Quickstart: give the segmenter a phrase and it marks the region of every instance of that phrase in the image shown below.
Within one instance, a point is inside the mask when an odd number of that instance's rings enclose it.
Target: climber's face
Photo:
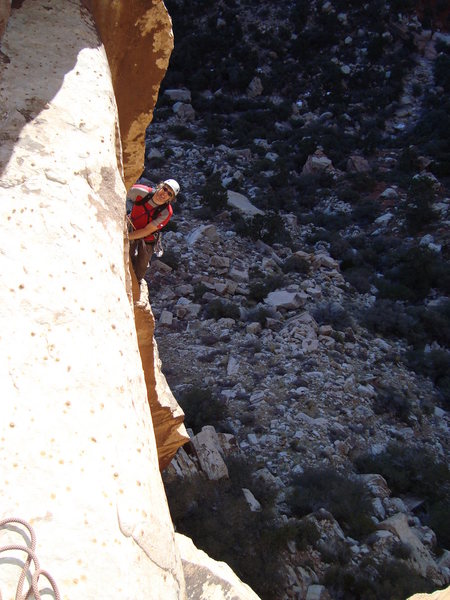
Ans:
[[[156,204],[161,205],[173,200],[174,196],[173,190],[165,183],[162,187],[155,192],[152,199]]]

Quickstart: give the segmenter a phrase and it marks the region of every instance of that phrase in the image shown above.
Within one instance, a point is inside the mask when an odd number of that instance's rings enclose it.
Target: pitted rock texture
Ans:
[[[118,125],[115,99],[107,58],[89,13],[77,2],[27,0],[12,11],[2,42],[0,106],[2,144],[0,149],[2,232],[0,256],[1,288],[1,345],[2,417],[0,443],[2,498],[0,517],[19,517],[31,522],[39,539],[39,560],[55,578],[63,598],[185,598],[184,577],[158,467],[156,446],[134,321],[128,265],[124,262],[124,187],[117,161]],[[2,565],[2,593],[11,598],[19,575],[16,564]],[[16,532],[2,529],[0,543],[19,542]]]
[[[115,84],[91,14],[78,1],[27,0],[15,2],[1,46],[0,129],[1,212],[4,225],[0,251],[1,292],[0,347],[2,394],[0,444],[2,495],[0,519],[22,519],[32,525],[38,540],[37,554],[41,566],[53,576],[62,598],[183,599],[195,597],[186,589],[185,576],[159,472],[188,438],[183,423],[183,415],[162,375],[154,334],[154,320],[145,286],[140,289],[134,276],[130,276],[124,218],[125,187],[123,183],[121,144],[115,94],[121,72],[109,53]],[[214,598],[257,598],[234,576],[230,587],[230,568],[211,559],[196,581],[205,591],[214,576]],[[138,58],[156,62],[155,74],[162,70],[167,56],[161,49],[161,39],[171,38],[171,29],[160,30],[171,22],[158,3],[135,23],[145,32],[159,31],[152,53]],[[139,3],[94,3],[92,7],[111,51],[113,40],[111,22],[120,28],[120,17],[135,18]],[[2,553],[1,594],[11,597],[16,593],[22,562]],[[28,533],[24,525],[0,525],[0,545],[27,543]],[[128,173],[138,172],[137,150],[143,141],[143,130],[132,139],[126,133]],[[129,130],[137,131],[145,111],[134,115],[129,105]],[[193,548],[189,560],[199,562],[203,555]]]

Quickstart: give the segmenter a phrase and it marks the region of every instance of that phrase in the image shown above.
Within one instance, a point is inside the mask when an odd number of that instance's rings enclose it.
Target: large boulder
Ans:
[[[407,515],[402,513],[398,513],[376,525],[378,529],[389,531],[398,537],[401,542],[409,548],[411,554],[408,560],[411,567],[419,573],[422,577],[430,579],[437,585],[443,585],[445,582],[441,573],[439,572],[438,567],[429,551],[424,545],[409,525]]]
[[[260,600],[250,587],[240,580],[226,563],[212,560],[205,552],[197,549],[190,538],[177,533],[176,542],[181,554],[186,580],[187,597],[193,600]]]

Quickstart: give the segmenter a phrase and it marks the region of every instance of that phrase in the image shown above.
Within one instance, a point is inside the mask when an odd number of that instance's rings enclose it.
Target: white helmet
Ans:
[[[174,194],[176,197],[180,190],[180,187],[177,181],[173,179],[169,179],[164,181],[164,184],[167,184],[172,190]]]

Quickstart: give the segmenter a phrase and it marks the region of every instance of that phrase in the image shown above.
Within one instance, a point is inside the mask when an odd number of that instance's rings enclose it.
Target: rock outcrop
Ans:
[[[2,114],[1,181],[3,235],[1,244],[2,304],[1,330],[2,408],[1,460],[2,498],[1,517],[25,518],[34,528],[39,541],[39,560],[56,580],[63,598],[140,597],[149,589],[153,597],[184,598],[184,576],[158,467],[156,447],[130,298],[131,282],[124,254],[123,182],[118,161],[120,145],[115,98],[107,59],[90,14],[74,2],[55,5],[44,0],[32,0],[13,10],[2,40]],[[18,581],[17,567],[5,565],[1,586]],[[2,542],[18,543],[14,529],[2,530]]]
[[[0,248],[1,302],[0,330],[2,419],[0,439],[2,498],[0,513],[0,546],[28,544],[27,527],[17,523],[6,524],[3,519],[24,520],[35,529],[39,562],[53,577],[63,598],[186,598],[185,576],[159,472],[187,438],[182,421],[183,417],[161,373],[153,336],[153,318],[146,298],[130,275],[124,225],[125,182],[133,181],[140,167],[137,157],[143,150],[144,132],[170,52],[172,36],[169,19],[162,2],[154,3],[145,14],[138,14],[143,3],[67,2],[56,4],[47,0],[26,0],[14,3],[1,43],[0,131],[2,140],[0,159],[3,234]],[[22,550],[7,556],[2,550],[1,586],[6,598],[14,596],[25,555]],[[8,19],[10,3],[0,3],[1,27]],[[150,89],[148,64],[154,64]],[[125,151],[124,178],[121,146]]]

